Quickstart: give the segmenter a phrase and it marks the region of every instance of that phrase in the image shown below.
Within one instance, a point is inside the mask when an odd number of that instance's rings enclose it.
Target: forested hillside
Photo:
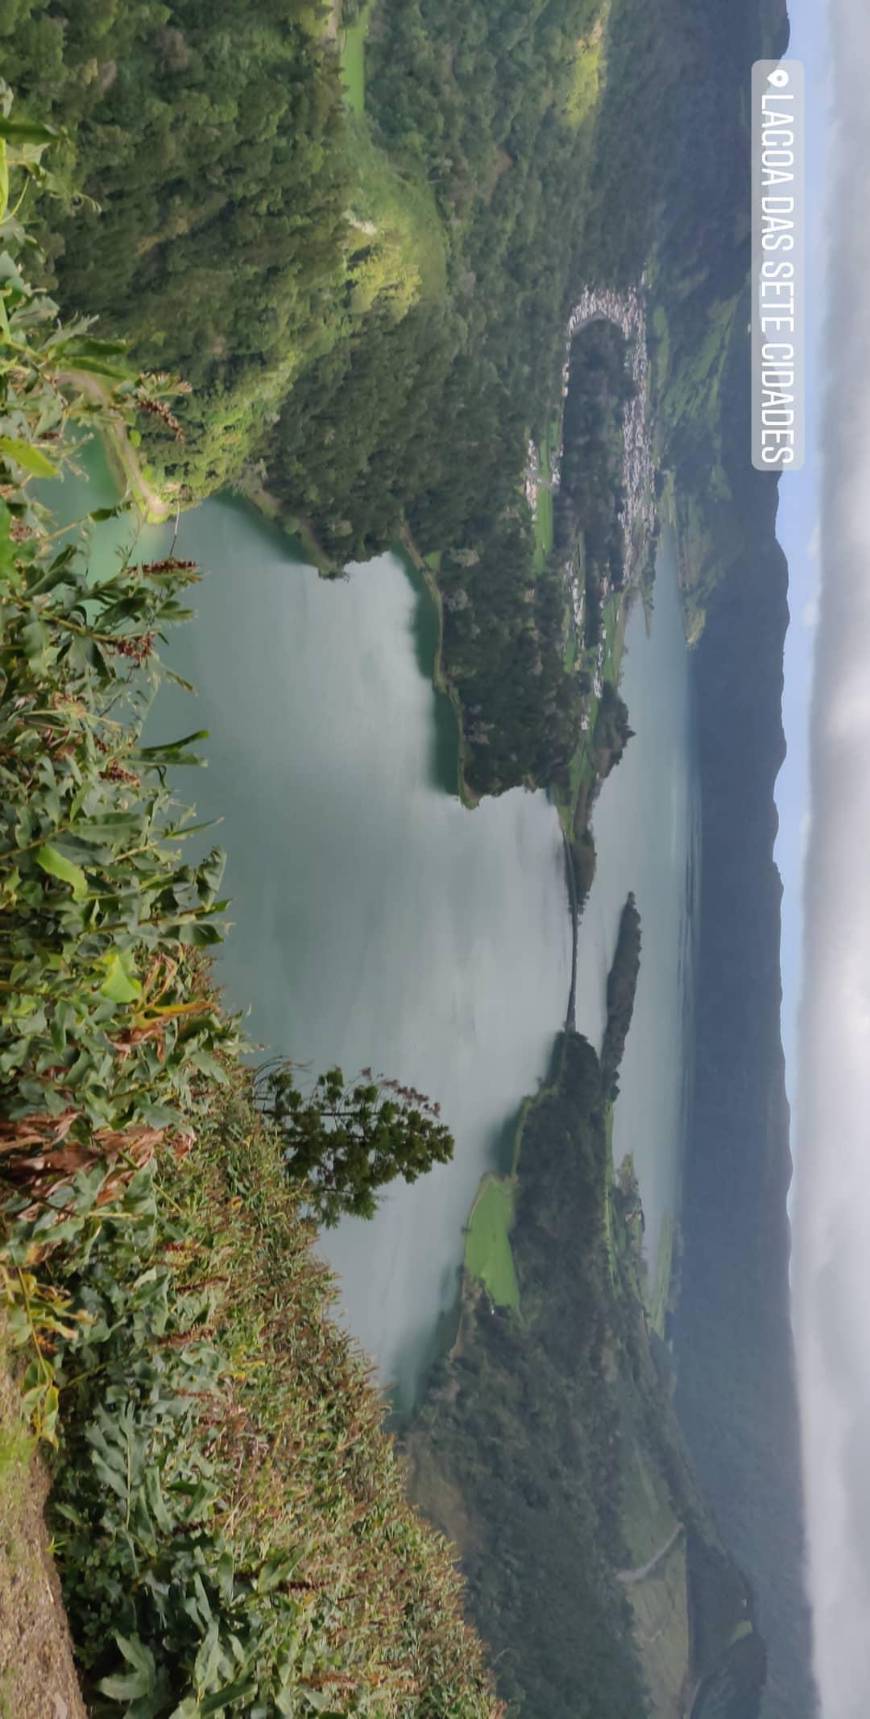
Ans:
[[[242,16],[230,4],[60,5],[30,0],[0,20],[6,74],[29,109],[66,127],[69,141],[56,170],[76,199],[60,220],[54,205],[44,213],[44,233],[64,305],[100,314],[129,339],[138,364],[183,375],[193,391],[179,412],[185,440],[149,449],[164,482],[195,498],[233,480],[256,490],[265,481],[289,520],[305,520],[329,565],[365,557],[391,543],[406,520],[423,554],[443,555],[445,574],[461,570],[465,599],[458,644],[443,664],[460,692],[467,784],[474,793],[552,777],[578,727],[581,696],[564,663],[566,607],[562,582],[551,567],[535,578],[532,521],[521,489],[529,435],[541,433],[556,398],[565,318],[578,255],[596,99],[600,0],[549,0],[543,6],[426,3],[398,8],[375,3],[357,16],[356,31],[367,30],[365,111],[343,82],[342,39],[351,12],[280,0]],[[512,685],[523,719],[508,717],[494,689]]]
[[[677,470],[684,582],[699,627],[722,536],[733,526],[718,446],[718,378],[746,265],[745,234],[734,211],[747,148],[738,92],[751,57],[782,35],[778,6],[696,6],[670,0],[653,15],[638,0],[416,1],[405,6],[273,0],[251,11],[220,0],[101,1],[85,8],[69,0],[10,0],[0,13],[4,70],[26,107],[66,129],[53,172],[67,188],[67,211],[44,205],[41,230],[64,306],[93,314],[130,339],[136,364],[184,376],[192,390],[177,410],[184,437],[168,445],[141,429],[157,481],[185,501],[234,482],[274,503],[327,567],[365,558],[407,533],[447,600],[441,665],[461,715],[464,788],[472,795],[567,778],[583,822],[589,789],[575,755],[582,718],[596,715],[572,641],[570,596],[543,500],[534,514],[523,488],[531,448],[548,450],[558,432],[567,312],[586,283],[637,284],[645,269],[653,302],[660,459]],[[712,523],[707,504],[718,495],[726,506]]]
[[[468,1254],[461,1324],[452,1352],[438,1367],[407,1439],[413,1496],[459,1547],[474,1620],[492,1648],[500,1692],[524,1719],[669,1719],[676,1713],[757,1719],[765,1669],[764,1644],[754,1628],[752,1595],[744,1578],[722,1548],[686,1458],[673,1410],[667,1352],[649,1328],[641,1288],[642,1216],[630,1162],[615,1177],[610,1155],[608,1109],[616,1067],[606,1077],[591,1045],[573,1032],[558,1041],[548,1085],[528,1107],[520,1132],[513,1178],[508,1249],[515,1273],[511,1290],[480,1281]],[[631,1011],[637,960],[625,952],[610,995],[611,1049]]]
[[[780,879],[773,860],[776,820],[774,785],[784,754],[781,704],[788,570],[774,537],[777,483],[746,468],[744,434],[748,386],[748,353],[728,378],[724,444],[735,492],[740,495],[748,542],[727,565],[693,664],[701,767],[703,852],[696,1030],[696,1074],[686,1170],[682,1286],[675,1333],[679,1368],[678,1409],[703,1480],[735,1553],[756,1583],[760,1622],[769,1644],[769,1678],[764,1710],[773,1719],[803,1719],[817,1711],[810,1667],[810,1629],[803,1580],[804,1547],[798,1413],[789,1299],[790,1237],[786,1206],[791,1167],[780,1019]]]
[[[52,156],[52,173],[67,189],[66,213],[53,203],[43,208],[42,236],[65,308],[100,318],[107,331],[129,337],[139,367],[174,370],[191,384],[180,474],[197,494],[206,493],[237,474],[293,377],[333,328],[346,275],[344,252],[351,174],[341,143],[343,110],[334,56],[315,7],[302,0],[269,0],[249,10],[226,0],[186,0],[173,7],[157,1],[47,4],[45,0],[17,0],[0,12],[0,49],[4,74],[15,90],[19,107],[60,126],[63,136]]]

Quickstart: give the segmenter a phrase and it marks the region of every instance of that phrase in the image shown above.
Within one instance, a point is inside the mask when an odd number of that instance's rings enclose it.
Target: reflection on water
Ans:
[[[325,1239],[325,1250],[341,1273],[346,1310],[353,1328],[406,1399],[431,1351],[438,1316],[455,1304],[464,1223],[481,1173],[496,1161],[506,1121],[545,1071],[554,1034],[562,1022],[569,981],[570,928],[565,907],[561,837],[555,812],[543,795],[515,792],[469,813],[446,788],[456,782],[456,742],[449,705],[432,691],[432,608],[395,557],[384,556],[342,581],[324,582],[288,557],[287,541],[244,509],[219,501],[182,520],[178,549],[211,569],[194,596],[198,619],[173,648],[173,664],[200,688],[195,708],[177,691],[160,695],[161,728],[208,727],[208,773],[191,783],[200,816],[221,815],[235,930],[219,959],[219,972],[232,1006],[253,1003],[249,1029],[260,1043],[318,1069],[337,1060],[348,1075],[370,1064],[438,1098],[457,1141],[456,1159],[416,1184],[389,1189],[373,1223],[346,1222]]]
[[[592,818],[599,864],[578,934],[577,1026],[598,1046],[603,1032],[607,972],[613,955],[622,905],[630,890],[635,893],[642,923],[641,966],[634,1014],[620,1077],[620,1093],[614,1111],[614,1157],[617,1164],[627,1152],[634,1155],[645,1210],[647,1251],[654,1261],[665,1216],[676,1212],[690,1068],[690,1031],[700,832],[700,810],[692,736],[688,654],[682,630],[672,539],[665,534],[660,548],[651,628],[647,634],[642,607],[636,606],[628,625],[622,687],[634,733],[621,763],[603,786]]]

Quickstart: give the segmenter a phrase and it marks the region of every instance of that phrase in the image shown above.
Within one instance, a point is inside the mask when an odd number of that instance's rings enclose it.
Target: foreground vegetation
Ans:
[[[186,864],[182,845],[188,821],[166,787],[166,769],[194,761],[195,735],[163,748],[143,746],[140,716],[157,675],[156,638],[184,616],[183,593],[196,571],[171,555],[150,564],[128,559],[103,583],[89,581],[86,539],[60,532],[32,481],[57,475],[106,411],[78,382],[90,365],[111,376],[113,413],[168,412],[155,382],[124,379],[117,352],[58,322],[53,304],[10,262],[0,284],[0,836],[3,940],[0,946],[0,1268],[10,1369],[28,1424],[53,1453],[49,1511],[57,1562],[90,1712],[185,1719],[218,1712],[481,1717],[499,1712],[479,1644],[462,1620],[461,1590],[447,1546],[412,1514],[367,1366],[329,1314],[334,1286],[314,1254],[304,1189],[285,1174],[285,1136],[259,1114],[233,1023],[223,1016],[208,981],[207,948],[220,939],[220,854]],[[11,167],[13,191],[42,172],[40,131],[0,119],[0,167]],[[22,259],[26,235],[3,203],[3,242]]]

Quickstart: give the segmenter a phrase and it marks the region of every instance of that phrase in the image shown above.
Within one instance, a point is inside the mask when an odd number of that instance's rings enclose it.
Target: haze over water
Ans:
[[[554,1036],[563,1022],[570,981],[570,937],[561,836],[556,815],[543,794],[516,792],[468,813],[451,792],[457,765],[451,713],[430,685],[434,617],[396,557],[384,556],[340,582],[326,582],[290,558],[287,541],[243,508],[216,501],[182,522],[179,549],[211,570],[194,595],[198,620],[185,631],[172,660],[201,690],[196,704],[175,691],[161,696],[161,727],[208,727],[208,773],[189,782],[200,815],[225,817],[215,836],[229,852],[226,881],[235,927],[220,956],[218,969],[233,1007],[253,1002],[248,1030],[264,1045],[319,1070],[337,1061],[349,1077],[368,1064],[439,1099],[456,1141],[456,1159],[412,1186],[389,1189],[373,1222],[345,1221],[322,1245],[341,1274],[349,1323],[404,1399],[411,1393],[434,1342],[437,1316],[455,1304],[466,1220],[480,1176],[495,1163],[506,1126],[546,1069]]]
[[[700,813],[696,763],[692,744],[689,657],[683,632],[672,537],[664,532],[659,550],[651,625],[647,631],[643,609],[637,603],[628,623],[620,686],[635,732],[618,767],[604,783],[592,814],[598,864],[579,928],[576,1026],[599,1048],[605,1023],[606,977],[614,954],[620,914],[629,892],[635,892],[642,928],[641,964],[634,1013],[620,1075],[620,1093],[614,1111],[614,1162],[633,1154],[644,1206],[648,1258],[656,1260],[664,1218],[678,1210],[689,1064],[695,905],[698,884]]]
[[[544,795],[515,791],[468,813],[455,796],[456,742],[450,705],[431,688],[435,615],[398,560],[388,555],[332,583],[294,559],[287,539],[244,506],[219,499],[181,518],[177,550],[209,571],[190,596],[197,617],[172,640],[172,663],[199,688],[195,699],[170,686],[161,692],[152,726],[162,736],[206,727],[208,768],[179,777],[178,794],[220,825],[205,838],[225,846],[233,928],[217,960],[229,1007],[250,1010],[246,1029],[266,1053],[289,1054],[315,1072],[337,1061],[349,1077],[368,1064],[439,1099],[456,1139],[456,1158],[416,1184],[389,1189],[373,1222],[345,1221],[322,1244],[342,1280],[344,1313],[401,1403],[410,1400],[437,1343],[438,1319],[455,1307],[466,1219],[482,1172],[499,1164],[522,1100],[545,1075],[554,1038],[563,1024],[570,983],[570,928],[559,820]],[[661,570],[651,639],[638,609],[630,624],[624,686],[636,735],[595,808],[600,869],[581,926],[578,1026],[600,1041],[607,972],[625,894],[634,888],[645,923],[641,977],[615,1118],[615,1153],[635,1152],[653,1248],[664,1212],[675,1209],[683,1045],[681,1017],[689,822],[688,674],[671,563]],[[70,485],[64,502],[71,518],[109,497],[98,488]],[[129,522],[99,528],[106,565]],[[143,553],[166,537],[148,530],[140,541]]]

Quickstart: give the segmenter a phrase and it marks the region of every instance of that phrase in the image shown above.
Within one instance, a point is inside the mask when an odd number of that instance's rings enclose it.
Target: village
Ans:
[[[587,287],[572,310],[567,324],[564,361],[561,377],[561,397],[563,405],[569,390],[571,345],[584,328],[597,321],[607,321],[618,327],[625,339],[632,393],[624,408],[623,498],[619,516],[625,543],[625,586],[638,583],[656,521],[655,471],[649,416],[649,364],[647,342],[644,280],[624,293],[611,288]],[[539,449],[535,441],[529,440],[524,489],[531,510],[536,515],[541,488],[548,487],[555,493],[560,487],[563,452],[562,427],[560,422],[560,441],[551,461],[549,475],[543,474]],[[582,554],[567,555],[561,566],[568,586],[575,637],[583,639],[586,593]],[[598,641],[592,689],[596,698],[601,696],[606,645],[603,639]],[[604,602],[612,590],[605,574],[599,593]]]

